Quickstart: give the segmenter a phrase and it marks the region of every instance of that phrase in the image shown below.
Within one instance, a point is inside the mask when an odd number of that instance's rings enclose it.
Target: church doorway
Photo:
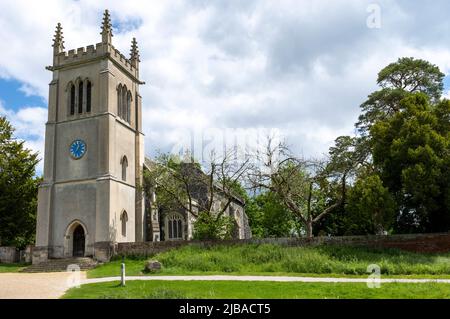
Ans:
[[[92,252],[89,248],[89,233],[87,228],[83,222],[77,219],[71,222],[68,226],[65,232],[64,237],[64,251],[63,255],[65,258],[85,256],[91,256]]]
[[[73,257],[83,257],[85,254],[85,235],[83,227],[79,224],[75,229],[73,233]]]

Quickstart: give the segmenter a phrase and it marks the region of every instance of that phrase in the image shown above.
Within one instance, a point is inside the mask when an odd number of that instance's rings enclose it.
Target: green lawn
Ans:
[[[28,264],[0,264],[0,273],[5,273],[18,272],[28,266],[30,265]]]
[[[275,299],[296,298],[307,299],[311,298],[320,299],[326,298],[337,299],[371,299],[375,298],[396,299],[404,298],[409,299],[419,298],[423,299],[430,298],[435,299],[450,298],[450,284],[425,283],[421,284],[403,283],[390,283],[382,284],[380,288],[369,289],[365,283],[306,283],[266,282],[218,281],[172,281],[168,282],[154,281],[128,281],[125,287],[120,287],[118,282],[101,283],[84,285],[80,288],[71,288],[62,298],[85,299],[83,298],[94,299],[116,298],[125,299],[200,299],[204,298],[213,299],[245,299],[260,298]]]
[[[359,247],[333,246],[307,247],[285,247],[277,245],[261,244],[229,246],[221,245],[205,248],[195,245],[186,246],[178,249],[158,254],[147,259],[156,259],[162,263],[163,269],[157,274],[162,275],[198,275],[219,274],[242,275],[267,275],[347,277],[367,277],[367,266],[371,264],[380,265],[382,277],[423,278],[450,278],[450,253],[434,254],[422,254],[403,251],[396,249],[371,249]],[[120,275],[120,266],[121,260],[116,260],[89,271],[88,277],[93,278],[97,277],[116,276]],[[146,258],[126,258],[126,275],[142,275]]]

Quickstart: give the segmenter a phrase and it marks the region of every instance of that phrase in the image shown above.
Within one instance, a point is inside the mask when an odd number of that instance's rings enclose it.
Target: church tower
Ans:
[[[130,57],[126,57],[111,45],[113,34],[109,11],[105,10],[101,30],[101,43],[66,52],[61,24],[57,25],[53,45],[53,65],[46,68],[54,74],[49,88],[48,121],[46,125],[44,164],[44,179],[39,188],[36,245],[33,254],[33,263],[39,263],[50,258],[66,258],[76,256],[92,256],[99,260],[108,260],[116,243],[141,241],[145,239],[144,202],[140,188],[144,158],[144,142],[142,130],[141,98],[138,85],[145,84],[139,80],[139,53],[136,40],[132,40]]]

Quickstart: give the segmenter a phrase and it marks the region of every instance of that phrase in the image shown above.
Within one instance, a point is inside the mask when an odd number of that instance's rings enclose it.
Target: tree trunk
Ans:
[[[313,182],[310,182],[309,189],[308,199],[307,206],[307,216],[306,231],[308,239],[313,237],[313,232],[312,228],[313,220],[311,213],[311,203],[313,186]]]
[[[306,234],[308,238],[312,238],[313,236],[313,230],[312,225],[313,227],[312,223],[313,225],[312,219],[309,218],[307,221],[306,226]]]

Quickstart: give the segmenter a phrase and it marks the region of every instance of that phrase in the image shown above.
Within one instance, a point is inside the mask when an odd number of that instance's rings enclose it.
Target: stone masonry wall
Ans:
[[[306,246],[329,245],[346,245],[379,248],[396,248],[410,251],[421,252],[450,252],[450,233],[441,233],[439,234],[418,234],[396,235],[351,236],[335,237],[294,238],[278,238],[256,239],[231,240],[221,241],[175,241],[153,242],[119,243],[116,252],[117,255],[132,256],[149,256],[172,249],[188,245],[199,245],[203,247],[207,247],[215,245],[261,244],[265,243],[272,244],[277,244],[287,246]]]
[[[14,263],[18,261],[18,257],[19,257],[18,253],[15,247],[11,247],[3,246],[5,247],[0,247],[0,263]]]

